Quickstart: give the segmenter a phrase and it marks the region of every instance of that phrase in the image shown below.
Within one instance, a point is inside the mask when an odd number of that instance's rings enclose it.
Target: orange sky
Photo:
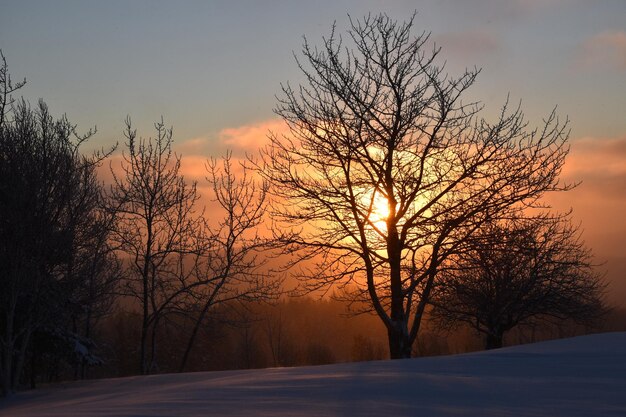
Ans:
[[[561,176],[562,180],[569,183],[580,182],[580,185],[571,191],[547,195],[545,201],[552,205],[554,210],[562,212],[572,209],[574,223],[580,222],[584,240],[593,250],[597,262],[602,265],[599,268],[610,282],[608,299],[612,304],[626,306],[626,136],[614,138],[570,138],[571,149]],[[266,121],[249,125],[225,129],[217,134],[220,149],[233,149],[234,157],[245,158],[246,153],[253,155],[266,142],[269,130],[277,133],[286,131],[284,125],[279,119],[271,119]],[[199,190],[207,194],[204,165],[206,160],[206,153],[210,147],[215,148],[215,140],[196,138],[181,144],[176,149],[183,153],[183,172],[187,178],[199,181]]]

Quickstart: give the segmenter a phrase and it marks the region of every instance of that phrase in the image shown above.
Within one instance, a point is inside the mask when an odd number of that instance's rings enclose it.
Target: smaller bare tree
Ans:
[[[599,275],[594,272],[590,250],[585,247],[577,227],[572,226],[568,216],[543,215],[533,218],[521,218],[485,224],[462,252],[451,258],[440,272],[441,280],[433,299],[435,320],[445,327],[466,323],[485,335],[485,349],[502,347],[504,334],[516,326],[533,324],[539,321],[563,320],[568,319],[588,323],[599,316],[604,310],[602,298],[604,287]]]
[[[232,153],[228,153],[221,160],[211,159],[207,162],[208,180],[212,190],[212,199],[211,216],[205,219],[202,249],[197,261],[198,282],[202,284],[189,293],[191,302],[186,311],[194,316],[194,323],[179,368],[180,373],[184,370],[195,341],[199,329],[212,307],[224,303],[272,300],[279,295],[280,281],[272,278],[271,272],[267,267],[267,257],[260,255],[273,247],[272,240],[261,235],[260,228],[265,219],[266,208],[267,182],[256,182],[246,164],[240,164],[240,175],[235,175],[237,166],[232,163]]]
[[[198,197],[195,183],[188,184],[180,173],[181,158],[172,151],[172,129],[166,128],[162,120],[155,124],[156,137],[148,139],[138,138],[129,118],[127,118],[125,132],[128,154],[124,154],[120,174],[111,168],[114,180],[110,198],[117,214],[116,240],[128,263],[126,284],[127,294],[138,300],[141,307],[142,322],[140,348],[140,371],[143,375],[156,366],[156,350],[159,322],[170,312],[176,309],[176,305],[189,290],[189,283],[195,281],[194,267],[186,260],[199,252],[197,232],[201,227],[200,218],[195,211]]]

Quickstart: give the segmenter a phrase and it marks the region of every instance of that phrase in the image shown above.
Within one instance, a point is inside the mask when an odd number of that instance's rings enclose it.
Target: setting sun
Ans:
[[[386,222],[389,215],[389,206],[387,198],[379,192],[375,192],[373,196],[368,198],[368,208],[369,214],[368,219],[373,227],[378,231],[382,232],[386,232]]]

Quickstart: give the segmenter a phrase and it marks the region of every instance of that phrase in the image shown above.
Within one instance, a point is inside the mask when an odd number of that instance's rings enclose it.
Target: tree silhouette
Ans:
[[[212,198],[215,206],[211,212],[212,224],[205,220],[200,255],[196,261],[197,282],[202,285],[192,288],[186,308],[187,314],[193,316],[194,320],[189,338],[179,366],[179,372],[184,371],[199,330],[212,308],[222,304],[229,305],[254,301],[260,302],[273,300],[280,295],[281,280],[273,276],[267,265],[267,251],[275,246],[272,240],[262,236],[260,226],[264,223],[267,206],[267,183],[257,181],[250,175],[250,169],[245,163],[237,167],[232,160],[232,155],[229,151],[221,160],[211,158],[206,165],[208,175],[206,179],[212,188]],[[238,167],[240,172],[236,173]]]
[[[360,20],[352,20],[346,40],[332,31],[318,49],[305,40],[300,58],[296,58],[306,82],[298,87],[284,85],[275,111],[290,126],[288,135],[271,134],[271,143],[263,152],[262,175],[273,184],[273,211],[278,234],[288,253],[295,254],[305,290],[316,290],[334,284],[354,283],[358,289],[350,294],[353,300],[366,300],[387,328],[391,358],[409,357],[440,266],[486,220],[534,204],[545,191],[568,189],[557,180],[567,152],[567,122],[561,123],[553,111],[538,130],[529,130],[519,107],[511,109],[507,100],[494,123],[479,117],[481,105],[461,100],[480,72],[474,68],[454,78],[438,65],[439,49],[428,47],[429,34],[411,35],[415,17],[401,24],[384,15],[368,16]]]
[[[584,245],[576,228],[571,225],[567,217],[542,215],[534,218],[524,218],[484,224],[468,245],[465,250],[450,258],[441,273],[441,281],[433,299],[435,306],[433,315],[443,326],[453,326],[463,322],[468,324],[485,336],[486,349],[502,347],[504,334],[515,326],[542,321],[570,319],[580,323],[589,323],[600,316],[604,310],[602,298],[604,287],[600,278],[594,271],[590,252]]]
[[[266,300],[278,296],[279,281],[270,279],[268,271],[264,270],[265,261],[257,255],[270,246],[270,242],[259,235],[257,228],[264,221],[266,185],[256,183],[248,174],[249,169],[243,166],[241,175],[237,176],[229,153],[221,160],[208,160],[207,167],[214,205],[206,217],[197,207],[198,195],[195,183],[189,184],[180,173],[181,158],[172,151],[172,129],[167,129],[162,121],[155,124],[157,136],[148,139],[138,138],[128,118],[125,131],[128,153],[124,155],[121,174],[112,169],[115,183],[111,195],[117,218],[116,237],[120,250],[127,256],[126,294],[137,300],[142,310],[142,318],[139,363],[142,374],[158,370],[157,351],[160,324],[174,315],[192,320],[191,328],[178,369],[183,372],[200,327],[213,306],[230,301]]]
[[[31,386],[39,373],[40,358],[49,357],[53,360],[79,356],[77,366],[86,365],[82,360],[91,355],[90,329],[96,317],[106,311],[110,303],[117,276],[115,272],[116,261],[105,243],[110,230],[103,220],[103,193],[94,171],[105,155],[83,156],[79,147],[93,135],[92,131],[80,136],[66,117],[55,119],[42,99],[34,109],[24,100],[13,100],[11,93],[24,84],[12,85],[3,56],[0,71],[0,354],[0,388],[4,396],[15,389],[23,379],[25,367],[30,366]],[[49,342],[55,340],[57,347],[53,350],[34,343],[35,338]]]
[[[177,306],[187,291],[190,282],[195,280],[192,263],[184,261],[200,252],[197,236],[201,224],[196,212],[197,193],[195,183],[189,185],[180,173],[180,157],[172,152],[172,129],[167,129],[162,121],[155,124],[156,138],[138,138],[128,117],[125,131],[127,154],[124,154],[120,175],[111,167],[115,185],[111,191],[112,203],[117,213],[116,238],[119,247],[127,257],[126,280],[127,294],[138,299],[142,314],[139,369],[142,374],[148,373],[156,367],[156,353],[159,322]]]

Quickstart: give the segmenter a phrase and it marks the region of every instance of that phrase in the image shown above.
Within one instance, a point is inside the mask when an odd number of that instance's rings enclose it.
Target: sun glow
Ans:
[[[390,213],[388,201],[386,197],[379,193],[375,193],[373,197],[369,199],[370,205],[369,214],[368,218],[372,225],[377,229],[381,231],[386,231],[387,225],[386,226],[387,219]]]

